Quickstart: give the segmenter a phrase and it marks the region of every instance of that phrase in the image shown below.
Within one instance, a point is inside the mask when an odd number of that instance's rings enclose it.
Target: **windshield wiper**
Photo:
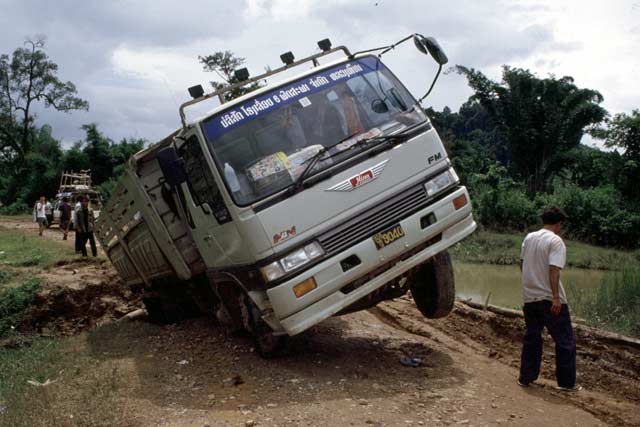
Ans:
[[[294,194],[302,188],[304,181],[309,175],[316,163],[324,156],[328,154],[331,149],[353,138],[362,132],[358,132],[348,136],[335,143],[321,149],[313,156],[307,160],[308,164],[299,176],[288,189],[288,194]],[[362,147],[374,143],[380,143],[392,141],[404,141],[407,137],[406,133],[424,124],[425,120],[409,127],[396,134],[388,135],[384,135],[367,138],[357,141],[352,145],[345,149],[329,155],[326,158],[330,158],[334,155],[341,154],[353,149]]]
[[[289,190],[292,194],[300,190],[303,184],[303,182],[317,162],[321,157],[328,153],[329,150],[358,135],[361,132],[357,132],[342,139],[336,143],[330,145],[321,149],[317,153],[307,160],[308,164],[299,176],[294,182],[291,186]],[[331,156],[327,157],[330,158]]]

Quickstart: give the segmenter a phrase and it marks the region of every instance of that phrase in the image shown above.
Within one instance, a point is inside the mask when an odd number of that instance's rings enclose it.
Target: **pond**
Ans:
[[[487,264],[477,264],[458,262],[454,262],[454,268],[456,284],[456,296],[461,299],[470,299],[476,302],[484,303],[489,293],[491,293],[489,303],[494,305],[511,308],[522,307],[522,297],[519,267],[514,265],[507,266]],[[568,268],[561,272],[561,280],[568,297],[571,301],[571,292],[568,285],[572,285],[579,289],[588,289],[597,287],[606,272],[598,270]]]

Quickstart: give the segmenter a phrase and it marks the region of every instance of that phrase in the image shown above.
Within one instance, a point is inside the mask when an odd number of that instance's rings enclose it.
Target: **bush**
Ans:
[[[573,307],[579,316],[583,317],[590,323],[596,326],[610,329],[617,332],[636,337],[640,336],[640,288],[640,267],[625,267],[621,272],[604,276],[599,287],[594,290],[581,290],[572,285],[568,287]]]
[[[568,185],[557,190],[552,194],[539,195],[536,199],[536,205],[540,208],[551,206],[556,206],[564,210],[568,217],[565,226],[568,235],[572,238],[600,245],[636,248],[640,239],[640,213],[631,206],[627,206],[621,194],[611,186],[606,186],[587,189],[583,189],[573,185]]]
[[[6,206],[0,207],[0,215],[16,215],[30,213],[32,208],[25,203],[20,201],[18,201]]]
[[[469,190],[474,209],[474,214],[481,224],[495,230],[517,230],[522,231],[537,222],[537,212],[535,204],[527,197],[524,191],[508,176],[505,168],[497,163],[490,167],[486,174],[472,174],[469,179]]]

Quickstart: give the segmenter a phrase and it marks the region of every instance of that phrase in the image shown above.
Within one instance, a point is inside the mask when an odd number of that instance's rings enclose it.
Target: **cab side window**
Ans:
[[[214,213],[226,209],[221,195],[212,173],[206,161],[198,140],[196,136],[192,136],[187,141],[178,151],[183,160],[188,179],[189,189],[193,196],[195,203],[199,206],[206,203],[210,206]]]

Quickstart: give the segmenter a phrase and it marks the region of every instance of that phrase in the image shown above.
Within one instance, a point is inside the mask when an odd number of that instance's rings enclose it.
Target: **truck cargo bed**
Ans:
[[[175,208],[170,205],[173,201],[171,194],[163,194],[164,179],[154,153],[168,143],[168,138],[131,158],[124,173],[96,223],[96,234],[102,246],[123,279],[128,284],[144,283],[150,284],[152,280],[173,275],[180,280],[186,280],[204,271],[205,267],[197,250],[188,228],[180,218]]]

